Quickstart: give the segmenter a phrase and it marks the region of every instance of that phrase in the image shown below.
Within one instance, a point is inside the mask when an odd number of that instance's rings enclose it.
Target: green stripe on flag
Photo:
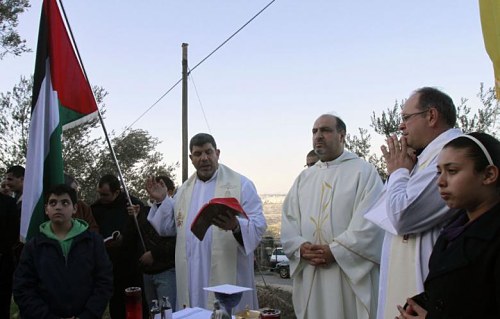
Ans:
[[[29,223],[27,238],[31,238],[38,233],[40,224],[47,220],[45,215],[44,200],[43,193],[53,185],[63,183],[64,181],[63,171],[62,148],[61,139],[62,131],[60,123],[52,133],[50,137],[48,154],[44,160],[44,171],[40,173],[43,175],[43,185],[44,189],[41,196],[37,202]]]
[[[64,125],[67,123],[70,123],[79,119],[87,115],[88,114],[83,114],[75,111],[59,103],[59,115],[61,124]]]

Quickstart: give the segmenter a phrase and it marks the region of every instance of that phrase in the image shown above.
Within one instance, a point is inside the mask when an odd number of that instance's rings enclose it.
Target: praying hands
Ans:
[[[399,141],[396,135],[392,135],[386,139],[387,146],[383,145],[381,148],[382,153],[387,165],[387,169],[388,175],[393,174],[391,173],[400,168],[406,168],[410,171],[412,170],[416,162],[416,156],[414,150],[408,147],[406,139],[403,135]]]

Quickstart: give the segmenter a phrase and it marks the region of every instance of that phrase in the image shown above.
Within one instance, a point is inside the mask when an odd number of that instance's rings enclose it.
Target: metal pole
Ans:
[[[188,89],[187,85],[188,77],[188,62],[187,58],[188,52],[188,44],[183,42],[182,47],[182,182],[185,182],[188,178]]]
[[[134,205],[133,204],[130,197],[128,189],[124,181],[123,175],[114,150],[111,143],[105,126],[101,112],[98,109],[98,114],[101,125],[102,126],[107,143],[114,162],[116,166],[121,184],[125,193],[127,199],[130,206]],[[135,225],[141,242],[142,247],[145,253],[147,250],[145,244],[139,224],[137,218],[137,214],[134,213],[133,216]]]
[[[110,141],[103,119],[101,112],[98,107],[97,111],[100,122],[109,148],[111,153],[119,175],[119,178],[125,193],[128,201],[130,205],[133,205],[127,188],[124,182],[123,176],[115,153]],[[93,90],[91,89],[87,74],[84,66],[74,37],[63,5],[62,0],[59,0],[60,7],[70,35],[72,41],[79,61],[82,68],[83,73],[93,94]],[[141,242],[144,251],[146,251],[146,246],[137,220],[137,216],[138,215],[134,214],[134,219],[135,223]]]

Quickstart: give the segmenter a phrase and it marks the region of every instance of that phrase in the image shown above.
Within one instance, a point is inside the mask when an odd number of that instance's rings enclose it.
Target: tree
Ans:
[[[482,82],[480,85],[480,90],[477,96],[481,102],[481,105],[477,109],[477,113],[471,115],[471,108],[466,105],[469,100],[462,98],[459,106],[457,106],[457,127],[461,128],[463,132],[468,133],[476,131],[481,132],[485,132],[497,136],[498,120],[500,109],[496,101],[495,91],[494,88],[489,88],[485,90]]]
[[[372,135],[368,134],[368,129],[358,128],[359,132],[359,137],[355,135],[347,134],[346,139],[346,148],[353,152],[373,165],[374,165],[382,179],[384,180],[387,178],[385,161],[383,160],[382,156],[371,152],[371,136]]]
[[[79,181],[81,188],[81,197],[88,202],[95,200],[95,190],[99,178],[106,173],[118,174],[107,145],[102,137],[96,137],[102,135],[99,120],[96,118],[86,123],[64,131],[62,139],[62,148],[65,171],[73,176]],[[20,82],[9,92],[0,94],[0,149],[2,156],[0,160],[0,174],[4,172],[10,166],[16,164],[24,165],[26,156],[30,118],[33,78],[21,77]],[[160,142],[146,131],[142,130],[128,130],[121,135],[113,138],[112,142],[126,182],[130,192],[146,200],[146,194],[144,190],[144,180],[147,175],[163,174],[173,178],[175,169],[179,164],[166,165],[163,161],[163,155],[155,150]],[[104,100],[108,93],[102,87],[93,87],[94,96],[101,111],[105,115],[105,107]]]
[[[30,5],[29,0],[2,0],[0,3],[0,43],[1,47],[0,52],[0,59],[3,59],[4,56],[9,53],[18,56],[25,52],[32,51],[26,47],[25,40],[21,38],[17,30],[18,22],[18,16],[31,6]]]
[[[158,139],[151,136],[147,131],[139,129],[128,130],[119,136],[112,138],[111,142],[121,169],[125,182],[130,193],[138,197],[145,202],[148,198],[144,186],[145,179],[149,176],[165,175],[173,178],[175,169],[180,166],[178,162],[168,166],[163,163],[163,155],[155,149],[161,143]],[[81,174],[86,174],[80,179],[83,183],[82,197],[91,202],[96,199],[95,194],[96,186],[101,176],[108,173],[118,175],[117,169],[108,147],[103,142],[100,148],[100,153],[96,158],[94,167],[85,172],[80,171]]]
[[[0,152],[2,156],[0,159],[0,170],[15,164],[24,165],[27,147],[29,124],[31,105],[31,96],[33,84],[33,80],[21,76],[19,84],[15,86],[11,92],[4,93],[0,93]]]
[[[399,128],[400,118],[400,113],[402,108],[404,104],[404,100],[398,103],[397,99],[395,103],[392,108],[388,108],[386,111],[382,111],[380,118],[376,116],[375,112],[372,113],[370,126],[380,135],[387,137],[398,132]]]

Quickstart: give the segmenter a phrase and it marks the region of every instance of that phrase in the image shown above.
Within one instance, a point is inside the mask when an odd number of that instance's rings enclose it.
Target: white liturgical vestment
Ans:
[[[459,129],[449,129],[438,136],[418,155],[416,164],[411,172],[407,169],[401,168],[393,172],[388,180],[380,197],[372,208],[366,213],[365,218],[375,223],[385,230],[385,234],[382,251],[378,309],[377,314],[377,319],[393,318],[399,314],[396,305],[404,305],[406,298],[411,297],[423,291],[423,283],[428,273],[428,262],[435,242],[443,225],[455,212],[447,207],[445,202],[440,197],[437,184],[437,163],[439,152],[446,143],[462,134]]]
[[[294,309],[298,319],[308,318],[321,319],[363,319],[374,318],[376,310],[380,252],[383,235],[382,230],[364,218],[363,214],[377,199],[382,189],[382,181],[374,167],[352,153],[344,151],[342,155],[330,162],[319,162],[302,172],[295,181],[284,202],[282,219],[281,238],[284,250],[290,260],[290,271],[293,278],[293,299]],[[300,257],[300,245],[306,242],[317,244],[328,244],[335,259],[334,263],[328,266],[312,266]]]
[[[158,209],[152,209],[148,218],[157,231],[163,236],[177,234],[176,254],[177,300],[178,310],[184,306],[213,309],[213,294],[202,289],[205,287],[230,284],[251,288],[254,290],[244,292],[239,304],[234,308],[233,312],[244,310],[247,305],[252,309],[258,309],[257,296],[255,286],[253,266],[254,258],[253,252],[259,244],[267,227],[262,208],[262,203],[252,182],[247,178],[235,172],[220,163],[219,168],[211,179],[205,182],[198,179],[196,173],[187,180],[179,189],[173,200],[165,200]],[[241,230],[244,246],[239,244],[231,231],[225,231],[214,226],[209,228],[202,242],[190,230],[191,225],[201,207],[215,197],[236,197],[249,219],[238,218]]]

